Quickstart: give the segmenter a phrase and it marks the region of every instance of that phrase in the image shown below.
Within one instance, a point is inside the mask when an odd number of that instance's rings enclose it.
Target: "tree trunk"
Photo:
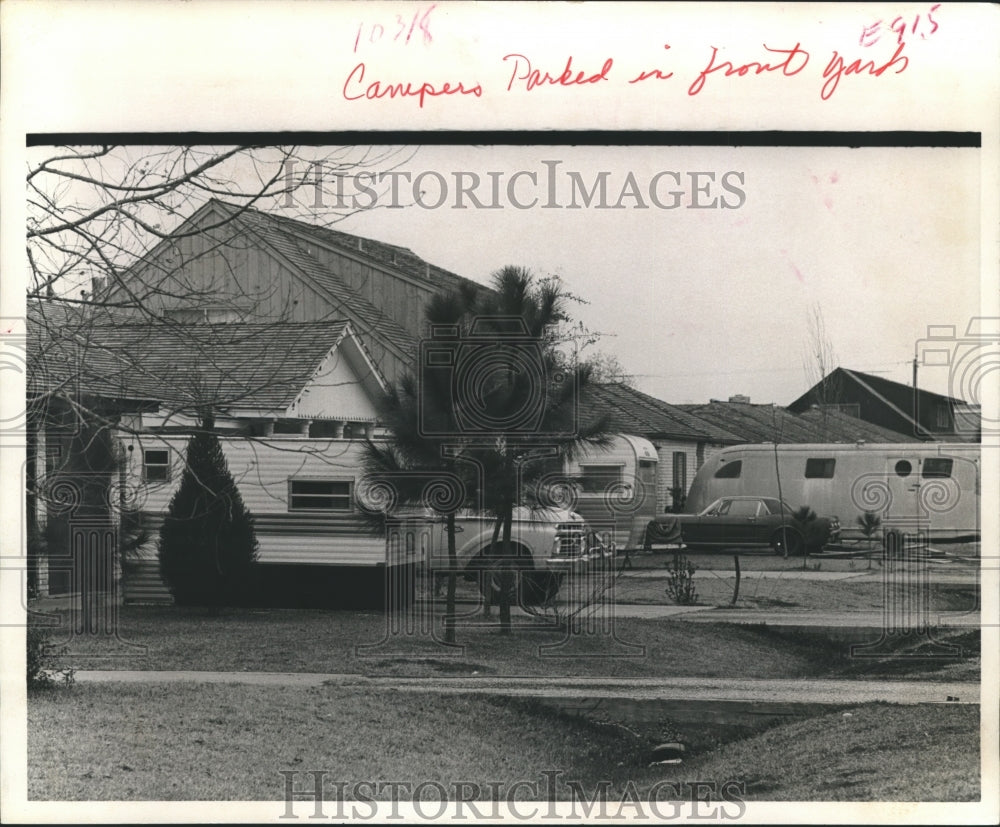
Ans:
[[[444,617],[445,643],[450,644],[456,643],[455,624],[455,611],[457,568],[457,555],[455,533],[455,518],[454,513],[448,513],[446,520],[446,527],[448,542],[448,551],[449,567],[447,585],[445,619]]]
[[[490,617],[492,605],[492,588],[491,584],[492,576],[491,568],[495,568],[495,564],[488,561],[484,561],[488,567],[481,569],[479,575],[482,587],[480,591],[484,599],[484,617]],[[492,538],[488,551],[488,556],[496,560],[498,548],[498,542],[502,525],[502,518],[497,517],[494,524]]]
[[[511,634],[511,596],[513,576],[511,546],[512,507],[506,505],[503,517],[503,545],[501,558],[502,566],[500,573],[500,605],[499,609],[500,621],[500,634],[505,635]]]
[[[741,578],[740,560],[738,555],[734,555],[735,571],[735,580],[734,591],[731,604],[735,606],[737,602],[739,594]]]

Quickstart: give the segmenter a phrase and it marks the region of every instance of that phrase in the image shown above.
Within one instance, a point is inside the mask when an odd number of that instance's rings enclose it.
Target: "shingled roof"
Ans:
[[[280,411],[291,405],[328,353],[350,332],[349,322],[188,324],[154,323],[109,323],[115,316],[85,308],[68,308],[56,302],[30,302],[28,317],[29,394],[37,396],[62,390],[108,398],[153,400],[185,408],[209,401],[216,410],[232,408]]]
[[[580,404],[581,419],[593,419],[605,414],[611,417],[611,427],[618,432],[656,438],[670,438],[718,443],[737,443],[743,440],[711,421],[704,420],[679,407],[665,402],[621,383],[589,385],[581,396]]]
[[[713,401],[705,404],[686,404],[677,406],[700,419],[713,421],[736,436],[736,442],[826,443],[867,441],[881,443],[908,441],[919,441],[835,410],[813,411],[796,414],[776,405]]]

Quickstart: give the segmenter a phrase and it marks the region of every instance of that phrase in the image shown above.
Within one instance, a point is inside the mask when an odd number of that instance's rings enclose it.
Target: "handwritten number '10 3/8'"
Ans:
[[[404,44],[409,44],[416,32],[426,45],[433,41],[429,26],[431,14],[436,7],[436,3],[424,9],[416,11],[411,19],[407,21],[399,14],[395,15],[395,23],[390,28],[390,33],[395,30],[391,41],[398,42],[402,37]],[[386,27],[378,23],[366,24],[362,22],[358,24],[353,50],[356,54],[363,41],[362,36],[367,28],[368,34],[364,41],[371,44],[377,43],[387,34]]]

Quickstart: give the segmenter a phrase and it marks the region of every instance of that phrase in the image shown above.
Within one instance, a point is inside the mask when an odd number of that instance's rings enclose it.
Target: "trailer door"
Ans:
[[[894,523],[900,530],[915,532],[919,530],[925,530],[927,526],[921,523],[920,491],[921,481],[921,460],[917,455],[891,454],[886,458],[885,479],[889,499],[884,517],[888,517],[888,523],[884,528],[892,528]]]

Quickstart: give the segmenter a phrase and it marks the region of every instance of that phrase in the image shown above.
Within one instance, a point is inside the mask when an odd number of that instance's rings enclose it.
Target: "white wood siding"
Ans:
[[[362,474],[360,459],[362,443],[356,441],[283,438],[254,439],[221,436],[220,443],[245,504],[254,517],[260,550],[259,562],[351,566],[372,566],[386,564],[386,544],[383,536],[370,530],[355,507],[345,512],[289,511],[289,479],[355,480]],[[127,436],[122,439],[128,458],[128,477],[136,505],[144,514],[154,537],[145,554],[155,557],[155,537],[183,472],[188,437],[143,435],[142,439]],[[144,482],[142,478],[143,450],[170,450],[171,478],[167,483]]]

